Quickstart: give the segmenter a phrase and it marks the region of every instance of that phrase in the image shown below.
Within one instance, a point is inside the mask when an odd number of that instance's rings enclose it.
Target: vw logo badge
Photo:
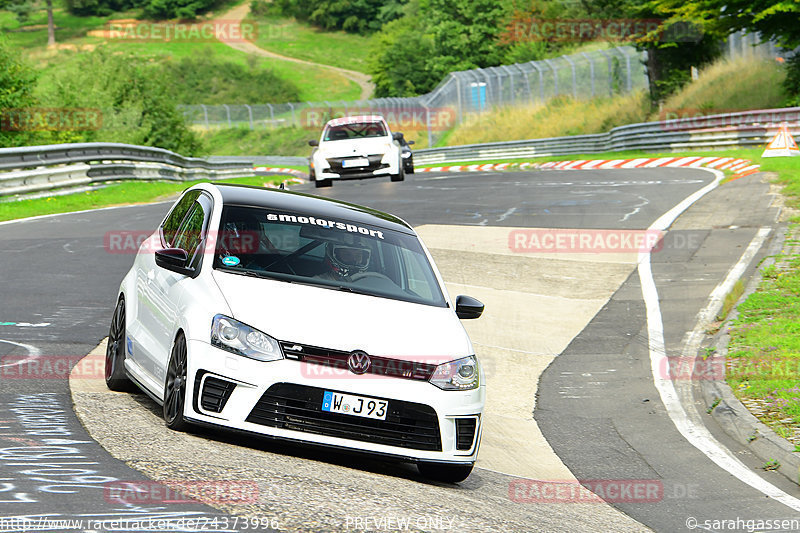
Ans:
[[[348,367],[351,372],[358,375],[366,373],[369,369],[371,365],[371,361],[367,353],[362,351],[353,351],[350,355],[347,361]]]

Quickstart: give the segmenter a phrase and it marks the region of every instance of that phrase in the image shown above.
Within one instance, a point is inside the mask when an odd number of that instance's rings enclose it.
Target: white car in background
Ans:
[[[403,181],[405,176],[401,146],[399,141],[402,137],[402,133],[392,133],[383,117],[374,115],[345,117],[329,121],[325,126],[319,140],[309,141],[309,145],[317,148],[312,153],[309,161],[310,179],[315,182],[316,187],[330,187],[334,180],[350,180],[389,176],[392,181]]]
[[[398,217],[371,209],[288,191],[219,184],[201,184],[186,190],[154,233],[141,246],[131,269],[122,281],[111,325],[105,364],[107,386],[113,390],[127,390],[134,383],[161,405],[167,426],[180,431],[193,424],[214,426],[416,463],[422,475],[455,483],[468,477],[479,452],[486,382],[475,351],[459,319],[479,318],[484,305],[467,295],[451,300],[430,255],[412,228]]]

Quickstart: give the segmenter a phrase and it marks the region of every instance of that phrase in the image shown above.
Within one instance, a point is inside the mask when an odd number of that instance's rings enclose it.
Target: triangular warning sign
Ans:
[[[788,129],[787,123],[783,122],[780,127],[779,131],[766,148],[761,157],[781,157],[796,156],[800,155],[800,151],[796,143]]]

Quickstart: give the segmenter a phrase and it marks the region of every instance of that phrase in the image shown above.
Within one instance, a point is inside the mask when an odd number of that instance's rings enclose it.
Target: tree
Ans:
[[[31,13],[42,9],[46,9],[48,24],[47,23],[48,35],[48,47],[55,46],[55,29],[52,0],[0,0],[0,9],[7,9],[15,14],[20,22],[24,22],[29,18]]]
[[[20,111],[33,105],[35,101],[33,94],[36,78],[34,71],[22,61],[20,54],[11,47],[4,39],[0,37],[0,146],[5,147],[26,145],[31,137],[30,132],[22,131],[15,123],[15,117],[19,115]]]

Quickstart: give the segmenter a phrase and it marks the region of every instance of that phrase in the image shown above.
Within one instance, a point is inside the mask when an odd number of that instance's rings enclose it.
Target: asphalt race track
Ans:
[[[0,531],[28,531],[7,520],[12,517],[108,520],[122,519],[163,520],[167,531],[229,530],[380,531],[403,529],[431,531],[662,531],[711,530],[702,521],[727,519],[744,521],[798,518],[800,512],[765,495],[718,466],[679,433],[653,382],[647,319],[636,255],[606,250],[597,257],[571,249],[541,255],[509,250],[509,233],[526,229],[645,230],[682,200],[714,181],[714,174],[699,169],[656,169],[411,175],[402,183],[374,180],[341,183],[325,190],[306,185],[291,188],[393,212],[419,228],[452,290],[472,287],[487,303],[487,318],[467,325],[480,357],[484,348],[493,370],[488,391],[496,416],[487,418],[479,466],[467,481],[455,487],[425,482],[413,468],[203,430],[188,435],[169,432],[158,418],[157,406],[143,395],[113,394],[95,386],[102,373],[83,370],[85,379],[70,391],[68,369],[105,339],[120,279],[133,261],[132,250],[113,248],[110,239],[121,232],[147,233],[156,227],[170,203],[126,207],[0,224],[0,300]],[[777,212],[758,174],[713,189],[677,219],[650,261],[660,304],[666,353],[679,355],[711,293],[764,228],[775,227]],[[259,501],[240,505],[147,500],[121,503],[113,498],[115,483],[150,479],[230,480],[258,485]],[[658,489],[641,497],[608,498],[610,505],[585,498],[537,499],[529,489],[574,480],[571,475],[597,489],[637,480]],[[763,472],[758,461],[727,438],[708,416],[703,420],[711,434],[768,482],[796,499],[799,489],[774,472]],[[490,315],[514,289],[515,298],[535,286],[536,298],[555,298],[552,309],[516,308],[513,315]],[[498,377],[535,376],[528,382],[514,381],[517,417],[509,415],[506,384]],[[759,245],[747,271],[767,252],[778,229]],[[86,521],[79,527],[50,527],[49,531],[90,531],[96,528]],[[506,320],[517,320],[511,332],[490,331]],[[234,515],[267,519],[249,524],[237,523]],[[527,335],[524,347],[511,344],[521,330]],[[478,286],[482,275],[496,285]],[[561,321],[573,328],[556,332]],[[32,360],[42,364],[26,374]],[[568,305],[584,306],[572,314]]]

